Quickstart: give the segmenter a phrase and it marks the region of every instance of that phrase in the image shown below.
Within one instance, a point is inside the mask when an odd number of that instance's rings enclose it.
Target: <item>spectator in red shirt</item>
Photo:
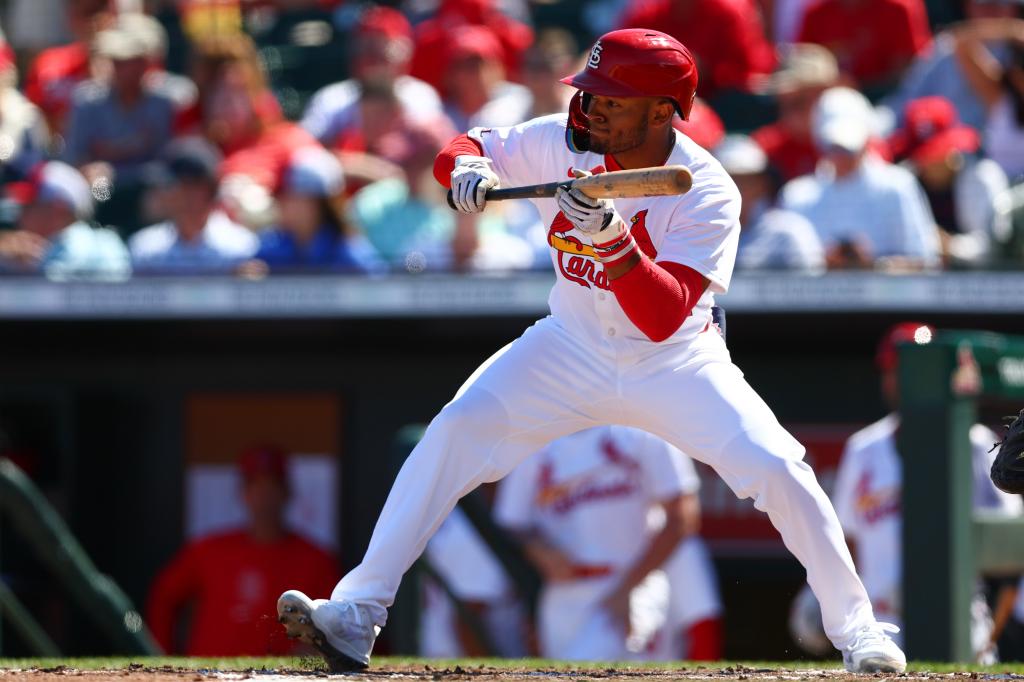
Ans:
[[[91,77],[90,46],[94,35],[113,21],[107,0],[70,0],[67,4],[67,20],[75,41],[69,44],[53,47],[40,52],[25,73],[24,89],[26,96],[43,111],[50,129],[56,133],[62,130],[65,115],[70,105],[72,94],[76,86]]]
[[[828,50],[813,44],[794,44],[781,51],[781,61],[775,72],[758,86],[759,91],[775,96],[779,111],[779,119],[754,131],[752,137],[765,152],[774,171],[782,182],[813,172],[820,157],[820,153],[812,138],[812,112],[822,92],[836,83],[839,74],[836,60]]]
[[[748,90],[754,75],[769,73],[774,65],[774,52],[766,36],[758,13],[751,0],[646,0],[630,4],[619,22],[621,28],[646,28],[658,30],[673,36],[689,48],[698,60],[700,77],[699,94],[707,99],[720,90]]]
[[[923,0],[819,0],[807,8],[797,42],[816,43],[827,47],[837,58],[841,71],[855,79],[861,90],[873,94],[881,94],[896,85],[905,70],[917,54],[930,44],[931,36]]]
[[[284,119],[279,105],[267,83],[254,45],[248,37],[241,34],[208,38],[197,44],[194,78],[201,95],[195,118],[204,136],[218,146],[225,156],[220,172],[226,181],[222,197],[229,212],[237,219],[251,226],[262,226],[267,218],[260,210],[270,206],[270,198],[280,185],[283,174],[294,151],[301,148],[320,146],[315,138],[298,125]]]
[[[196,656],[276,655],[293,653],[293,646],[283,635],[279,637],[274,610],[276,596],[290,586],[298,584],[323,592],[331,589],[339,573],[336,563],[328,553],[285,528],[284,513],[289,494],[285,455],[274,447],[259,447],[244,452],[238,461],[243,483],[243,497],[250,521],[246,528],[193,541],[184,547],[160,573],[152,586],[147,609],[148,623],[156,639],[166,652],[182,652]],[[186,647],[174,645],[175,622],[187,604],[193,607]]]
[[[503,14],[497,9],[495,0],[442,0],[435,16],[417,25],[414,35],[415,48],[410,72],[412,76],[424,80],[439,89],[443,89],[444,57],[445,48],[453,37],[465,26],[481,26],[490,29],[499,41],[501,50],[501,59],[508,77],[518,81],[523,54],[533,41],[533,32],[530,27]]]

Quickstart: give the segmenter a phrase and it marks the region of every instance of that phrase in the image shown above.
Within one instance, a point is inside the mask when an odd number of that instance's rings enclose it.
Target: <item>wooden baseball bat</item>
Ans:
[[[581,178],[541,184],[488,190],[485,195],[487,202],[513,199],[553,197],[558,187],[574,187],[593,198],[627,198],[684,194],[692,187],[692,172],[684,165],[675,165],[606,172]],[[455,210],[451,189],[447,194],[448,205]]]

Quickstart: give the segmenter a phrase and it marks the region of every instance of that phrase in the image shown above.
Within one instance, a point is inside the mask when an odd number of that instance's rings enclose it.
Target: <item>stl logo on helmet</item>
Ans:
[[[597,69],[600,63],[602,47],[600,41],[597,41],[594,45],[590,53],[587,64],[587,68]]]

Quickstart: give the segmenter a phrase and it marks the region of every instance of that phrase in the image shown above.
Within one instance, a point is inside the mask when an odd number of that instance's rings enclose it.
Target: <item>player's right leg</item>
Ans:
[[[279,601],[279,618],[290,634],[318,647],[336,669],[366,667],[376,633],[383,624],[401,579],[459,499],[482,483],[500,479],[523,459],[556,438],[593,426],[603,404],[611,402],[615,373],[602,362],[582,361],[578,342],[553,320],[547,317],[480,367],[434,420],[401,469],[378,520],[362,563],[340,581],[329,600],[311,600],[297,592],[286,592]]]
[[[850,672],[902,672],[906,662],[902,652],[889,636],[890,628],[876,620],[865,589],[857,575],[835,511],[803,457],[804,449],[779,423],[767,405],[744,380],[741,371],[730,362],[723,345],[711,334],[701,338],[701,354],[675,358],[671,349],[623,369],[623,417],[628,425],[642,428],[674,444],[692,457],[710,465],[740,498],[753,498],[755,507],[767,514],[788,548],[807,570],[807,581],[819,599],[826,635],[842,653]]]

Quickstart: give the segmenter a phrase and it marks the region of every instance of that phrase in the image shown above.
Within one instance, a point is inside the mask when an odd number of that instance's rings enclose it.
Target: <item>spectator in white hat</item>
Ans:
[[[76,90],[67,128],[64,161],[81,168],[89,179],[108,174],[90,166],[98,162],[111,165],[115,184],[139,184],[144,167],[155,159],[166,142],[171,138],[175,107],[173,101],[165,95],[148,89],[144,81],[147,72],[152,45],[145,32],[129,31],[122,27],[115,27],[99,32],[93,43],[97,56],[111,60],[112,70],[109,85],[91,81]]]
[[[827,264],[831,268],[910,270],[936,267],[939,262],[939,241],[934,219],[923,190],[911,173],[880,158],[869,149],[874,123],[874,112],[863,94],[846,87],[836,87],[824,92],[813,111],[812,128],[814,140],[822,155],[815,173],[795,179],[784,186],[780,195],[782,207],[801,214],[813,224],[825,247]]]
[[[825,266],[824,250],[819,238],[810,222],[800,214],[772,207],[772,179],[768,171],[769,164],[767,155],[755,141],[744,135],[728,135],[712,151],[736,183],[742,197],[740,219],[741,231],[736,266],[742,269],[786,269],[814,273],[823,271]]]
[[[69,165],[54,160],[42,165],[27,186],[29,193],[16,230],[0,234],[0,270],[9,273],[42,273],[54,280],[89,279],[100,280],[125,280],[132,272],[127,248],[113,230],[94,226],[89,222],[93,215],[94,205],[89,185],[81,174]]]
[[[271,271],[309,269],[362,272],[372,269],[377,259],[368,241],[356,233],[347,215],[344,193],[345,181],[342,166],[336,157],[325,149],[312,147],[299,150],[293,155],[283,176],[283,184],[277,197],[277,224],[260,234],[260,247],[255,258],[265,264]]]

